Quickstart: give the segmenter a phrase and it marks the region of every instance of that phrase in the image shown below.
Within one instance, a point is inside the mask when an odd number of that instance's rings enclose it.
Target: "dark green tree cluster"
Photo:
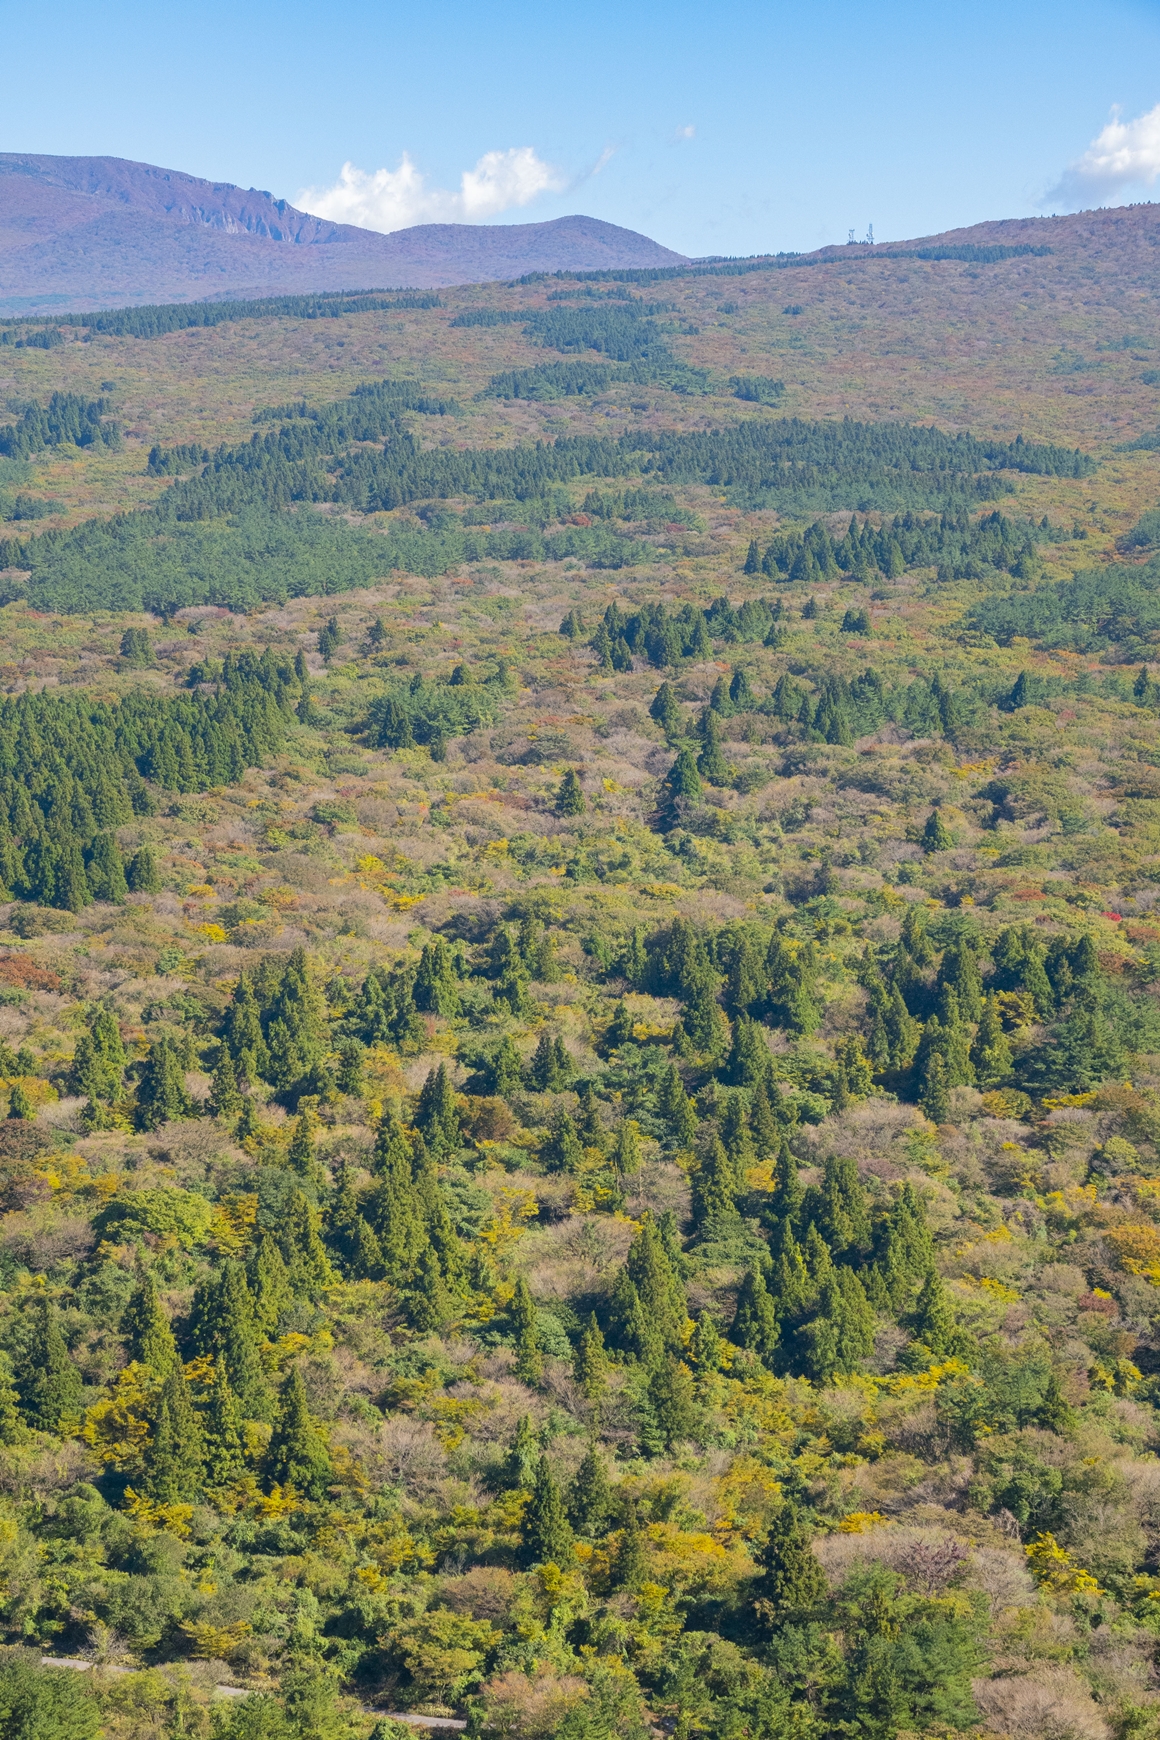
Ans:
[[[283,742],[288,713],[300,687],[293,667],[278,662],[268,653],[227,658],[213,691],[167,697],[152,690],[131,690],[117,703],[51,693],[27,693],[0,704],[0,882],[16,897],[74,912],[95,899],[124,901],[128,886],[146,888],[154,873],[148,860],[125,866],[114,830],[154,808],[147,780],[167,790],[192,791],[239,781],[246,769],[275,755]]]

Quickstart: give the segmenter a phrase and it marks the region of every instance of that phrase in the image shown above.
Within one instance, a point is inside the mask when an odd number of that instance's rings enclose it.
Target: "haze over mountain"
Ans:
[[[684,257],[637,233],[581,214],[542,223],[503,225],[430,224],[383,234],[310,216],[270,194],[117,158],[48,156],[0,153],[0,312],[9,314],[182,300],[366,287],[429,287],[511,278],[530,271],[679,265]]]

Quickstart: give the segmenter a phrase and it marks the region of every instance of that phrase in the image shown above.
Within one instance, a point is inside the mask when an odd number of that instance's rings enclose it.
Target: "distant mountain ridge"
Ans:
[[[429,288],[515,277],[531,271],[643,268],[680,265],[686,258],[633,231],[580,214],[542,223],[505,225],[425,224],[386,235],[312,216],[267,193],[119,158],[54,156],[0,153],[0,314],[90,310],[142,303],[366,287]]]

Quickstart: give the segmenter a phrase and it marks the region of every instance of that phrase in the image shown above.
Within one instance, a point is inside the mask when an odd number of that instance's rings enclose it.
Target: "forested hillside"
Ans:
[[[1149,361],[1160,310],[1103,254],[1087,273],[1027,246],[665,277],[555,278],[398,304],[380,295],[5,327],[11,390],[0,448],[0,1733],[8,1740],[389,1740],[424,1715],[490,1740],[1010,1736],[1010,1740],[1146,1740],[1160,1732],[1160,921],[1160,471]]]

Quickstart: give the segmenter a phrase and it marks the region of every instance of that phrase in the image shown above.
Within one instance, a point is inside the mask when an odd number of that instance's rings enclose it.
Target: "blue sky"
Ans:
[[[850,227],[885,240],[1046,209],[1160,196],[1160,145],[1160,99],[1160,0],[881,1],[721,0],[527,5],[526,0],[428,0],[421,6],[349,0],[340,8],[289,0],[204,0],[195,8],[122,0],[59,0],[51,7],[0,0],[7,72],[0,122],[0,150],[122,155],[296,197],[312,189],[311,208],[385,227],[437,218],[525,221],[581,211],[643,231],[686,253],[748,253],[844,241]],[[1061,192],[1051,193],[1106,127],[1116,105],[1122,124]]]

